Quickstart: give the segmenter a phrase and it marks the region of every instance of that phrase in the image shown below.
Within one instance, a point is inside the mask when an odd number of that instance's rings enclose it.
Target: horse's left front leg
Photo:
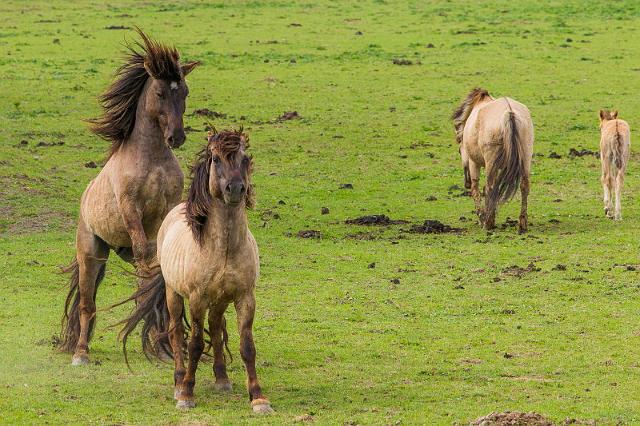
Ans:
[[[256,351],[252,333],[252,327],[255,311],[255,298],[251,292],[235,302],[238,326],[240,337],[240,354],[245,366],[247,374],[247,386],[252,408],[255,413],[271,413],[273,411],[268,400],[263,394],[258,381],[255,364]]]

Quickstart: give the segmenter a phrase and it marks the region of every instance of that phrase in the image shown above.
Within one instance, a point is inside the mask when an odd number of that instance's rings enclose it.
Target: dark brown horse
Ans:
[[[125,323],[122,335],[126,351],[126,340],[142,319],[146,320],[142,334],[144,350],[153,355],[158,355],[158,346],[149,332],[152,328],[168,333],[175,364],[174,379],[177,408],[195,407],[194,392],[196,369],[204,348],[205,321],[208,313],[209,332],[214,353],[215,387],[220,390],[231,390],[231,385],[226,370],[223,347],[227,339],[224,312],[231,302],[235,307],[240,338],[240,353],[245,365],[248,378],[247,386],[253,412],[268,413],[272,410],[259,385],[255,366],[256,352],[252,331],[256,303],[255,288],[259,272],[258,246],[248,227],[246,208],[253,205],[251,180],[252,161],[245,153],[249,139],[241,132],[226,131],[209,135],[209,144],[201,153],[193,170],[193,179],[186,202],[175,207],[164,220],[158,234],[157,255],[161,269],[143,282],[139,289],[129,300],[141,300]],[[184,330],[183,326],[184,300],[188,303],[191,320],[191,336],[188,346],[188,367],[184,367]]]
[[[180,64],[178,51],[174,48],[155,42],[138,29],[142,41],[130,47],[125,63],[118,69],[115,80],[100,98],[104,111],[101,117],[90,120],[92,132],[112,143],[106,164],[97,177],[90,182],[82,197],[76,239],[76,257],[66,271],[71,273],[70,289],[65,303],[60,349],[74,354],[72,365],[88,364],[88,345],[95,323],[97,288],[104,276],[106,263],[111,248],[124,259],[144,269],[154,256],[156,234],[166,214],[180,201],[184,180],[179,164],[171,149],[181,146],[185,140],[183,117],[188,89],[184,78],[197,66],[198,62]]]

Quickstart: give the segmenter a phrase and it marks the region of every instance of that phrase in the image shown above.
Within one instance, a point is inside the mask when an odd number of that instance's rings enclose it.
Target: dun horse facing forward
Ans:
[[[153,243],[163,218],[180,201],[184,178],[178,162],[171,149],[182,145],[185,140],[183,117],[188,89],[184,78],[199,62],[180,64],[177,50],[151,40],[138,29],[142,42],[130,48],[126,61],[119,69],[115,80],[101,97],[104,112],[101,117],[90,121],[94,133],[112,143],[107,162],[97,177],[90,182],[82,197],[76,239],[76,257],[66,271],[71,272],[70,289],[66,300],[60,349],[74,353],[72,364],[79,365],[88,363],[88,345],[94,327],[96,308],[95,302],[98,285],[104,276],[106,262],[111,248],[125,260],[144,267],[154,255]]]
[[[475,203],[476,212],[486,229],[495,228],[495,217],[497,206],[511,199],[520,185],[522,201],[519,219],[519,233],[526,232],[528,227],[527,204],[530,182],[530,171],[534,138],[533,125],[529,111],[526,106],[510,98],[493,99],[486,90],[478,88],[472,90],[452,115],[464,171],[465,188],[470,189]],[[484,189],[485,203],[483,208],[479,187],[480,169],[486,167],[486,184]]]
[[[248,227],[246,208],[253,206],[253,193],[251,184],[252,160],[245,153],[249,139],[241,132],[226,131],[209,135],[209,141],[192,170],[193,179],[186,202],[175,207],[164,220],[158,234],[157,253],[161,271],[143,281],[139,289],[129,300],[142,300],[126,320],[121,334],[126,351],[126,341],[140,320],[146,320],[142,331],[143,347],[148,354],[155,355],[164,351],[149,333],[151,326],[168,333],[175,365],[174,375],[175,395],[178,409],[195,407],[194,397],[195,375],[197,366],[204,349],[205,315],[208,309],[208,322],[214,356],[215,387],[220,390],[231,390],[231,384],[227,375],[223,348],[226,344],[227,336],[224,312],[231,302],[235,306],[240,337],[240,353],[246,368],[248,379],[248,391],[253,411],[263,413],[272,411],[269,402],[262,393],[257,377],[255,363],[256,353],[252,332],[255,309],[255,287],[259,272],[258,247]],[[183,350],[184,344],[184,298],[188,302],[191,324],[191,336],[188,346],[188,365],[185,371]]]
[[[610,111],[600,110],[600,127],[601,131],[600,152],[602,172],[601,182],[602,182],[604,194],[604,207],[606,216],[617,220],[622,220],[621,209],[621,192],[624,181],[624,177],[630,154],[630,128],[627,122],[618,118],[618,111]],[[615,193],[615,211],[612,198]]]

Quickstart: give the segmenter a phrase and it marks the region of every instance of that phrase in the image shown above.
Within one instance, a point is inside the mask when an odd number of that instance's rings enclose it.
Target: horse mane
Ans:
[[[472,90],[458,107],[452,114],[451,119],[453,120],[456,133],[456,141],[461,144],[463,137],[463,132],[465,124],[469,116],[475,105],[487,97],[491,97],[487,90],[477,87]]]
[[[210,191],[209,184],[211,163],[214,152],[226,159],[231,159],[238,151],[249,149],[249,139],[241,127],[239,130],[227,130],[218,132],[214,129],[209,135],[207,144],[197,155],[196,161],[191,169],[191,175],[192,181],[188,193],[185,210],[187,224],[191,230],[194,239],[202,246],[204,235],[204,229],[213,200],[213,196]],[[245,208],[250,209],[255,206],[255,193],[253,185],[250,181],[245,196]],[[248,168],[249,180],[253,169],[253,161],[250,161]]]
[[[107,158],[111,157],[126,141],[134,128],[138,101],[142,93],[149,76],[161,80],[179,81],[183,78],[179,60],[179,54],[175,47],[162,44],[151,39],[140,29],[136,27],[136,31],[143,41],[137,41],[133,46],[126,43],[127,52],[125,56],[125,62],[116,71],[114,80],[99,98],[103,111],[100,117],[88,119],[91,131],[102,138],[111,142],[111,146]]]

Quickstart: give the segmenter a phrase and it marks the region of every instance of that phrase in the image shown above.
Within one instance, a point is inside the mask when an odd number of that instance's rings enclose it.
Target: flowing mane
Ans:
[[[202,246],[204,234],[204,228],[213,200],[209,185],[211,163],[214,152],[226,159],[231,159],[239,150],[246,150],[249,146],[249,139],[241,128],[237,130],[224,131],[218,132],[214,130],[209,136],[207,145],[197,154],[197,159],[191,170],[192,181],[190,185],[185,209],[186,213],[186,220],[195,240]],[[245,208],[252,209],[255,203],[255,196],[253,184],[249,184],[245,196]],[[253,163],[250,162],[248,172],[250,178]]]
[[[474,88],[467,96],[456,110],[452,113],[451,119],[453,120],[456,133],[456,139],[458,143],[462,142],[464,126],[474,106],[479,102],[483,100],[487,97],[491,97],[488,91],[481,88]]]
[[[117,69],[114,80],[107,89],[99,98],[103,111],[100,117],[86,120],[90,123],[90,130],[102,138],[111,142],[111,146],[107,158],[110,158],[129,137],[135,124],[137,105],[146,83],[151,74],[155,79],[177,81],[182,80],[182,73],[179,61],[179,54],[175,47],[165,45],[151,39],[138,28],[135,29],[143,41],[135,42],[134,46],[126,45],[128,52],[125,57],[125,63]]]

